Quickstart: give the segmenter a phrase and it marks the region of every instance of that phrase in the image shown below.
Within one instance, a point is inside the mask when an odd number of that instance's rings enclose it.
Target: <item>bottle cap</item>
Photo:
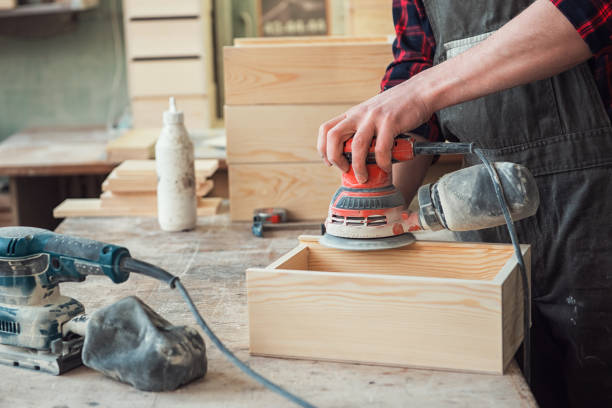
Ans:
[[[164,125],[176,124],[183,123],[183,111],[177,111],[174,97],[170,97],[169,102],[169,109],[163,113],[163,121]]]

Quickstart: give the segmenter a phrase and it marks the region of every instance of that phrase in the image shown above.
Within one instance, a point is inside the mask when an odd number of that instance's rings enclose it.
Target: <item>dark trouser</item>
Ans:
[[[520,242],[532,244],[532,290],[533,302],[532,351],[533,391],[539,403],[546,407],[612,407],[612,166],[603,166],[536,177],[540,192],[541,204],[536,216],[515,223]],[[458,234],[461,240],[499,242],[509,242],[506,227],[500,228]]]

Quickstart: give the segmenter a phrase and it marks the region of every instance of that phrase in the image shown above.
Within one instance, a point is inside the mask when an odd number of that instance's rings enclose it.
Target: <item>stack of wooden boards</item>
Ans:
[[[156,194],[157,180],[154,160],[129,160],[124,162],[112,171],[102,185],[103,192],[99,199],[67,199],[54,210],[54,217],[61,218],[83,216],[157,216],[157,198]],[[196,180],[196,194],[198,198],[198,216],[215,215],[222,199],[214,197],[210,198],[204,198],[212,189],[214,184],[210,178],[218,168],[218,160],[195,160]]]
[[[225,117],[227,136],[227,158],[229,167],[230,207],[232,220],[249,220],[255,207],[285,207],[291,220],[320,220],[325,217],[331,196],[340,184],[340,174],[336,169],[325,167],[316,149],[316,139],[319,125],[379,92],[380,81],[392,59],[391,45],[386,36],[364,38],[354,37],[270,38],[236,40],[235,46],[224,48],[225,91],[226,95]]]
[[[294,221],[321,220],[326,216],[331,197],[340,184],[340,172],[324,165],[316,149],[318,129],[321,124],[378,93],[381,79],[393,57],[389,38],[385,36],[369,37],[316,37],[236,39],[234,47],[225,47],[224,54],[226,100],[225,115],[227,138],[227,157],[229,169],[230,207],[232,220],[250,220],[254,209],[261,207],[282,207],[287,209],[289,218]],[[449,160],[440,160],[426,176],[426,182],[434,181],[443,174],[460,167],[460,157]]]
[[[176,96],[177,107],[185,113],[186,126],[190,129],[199,129],[208,128],[216,117],[216,92],[214,82],[214,68],[212,48],[213,29],[211,20],[212,8],[212,0],[183,0],[171,2],[164,0],[123,0],[123,6],[128,76],[134,128],[161,127],[162,112],[167,109],[169,96]]]

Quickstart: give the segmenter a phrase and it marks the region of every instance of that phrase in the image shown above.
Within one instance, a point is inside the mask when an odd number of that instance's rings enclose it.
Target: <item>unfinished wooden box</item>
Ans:
[[[520,273],[511,245],[497,244],[418,241],[412,245],[398,249],[366,252],[342,251],[321,246],[317,237],[302,236],[297,247],[266,268],[249,268],[246,274],[251,354],[257,355],[468,371],[501,374],[512,358],[523,338],[523,302]],[[530,274],[530,246],[524,245],[521,249]]]

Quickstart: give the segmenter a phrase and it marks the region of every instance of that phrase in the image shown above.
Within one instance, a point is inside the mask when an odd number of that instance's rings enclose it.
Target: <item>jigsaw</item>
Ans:
[[[374,149],[375,137],[369,149],[366,161],[368,179],[366,183],[358,183],[352,166],[342,176],[342,184],[332,198],[325,224],[325,233],[320,241],[323,245],[344,250],[375,250],[388,249],[409,245],[415,241],[414,231],[447,229],[453,231],[475,230],[502,225],[506,222],[487,168],[483,165],[468,167],[443,176],[438,182],[421,186],[417,194],[419,205],[418,213],[406,209],[405,199],[392,183],[391,175],[376,165]],[[527,168],[515,163],[501,162],[494,164],[513,220],[519,220],[535,214],[539,205],[539,194],[535,180]],[[412,160],[416,155],[471,154],[474,148],[472,143],[441,143],[419,142],[409,135],[401,135],[395,139],[392,155],[392,163]],[[344,155],[351,165],[352,159],[352,138],[345,143]]]

